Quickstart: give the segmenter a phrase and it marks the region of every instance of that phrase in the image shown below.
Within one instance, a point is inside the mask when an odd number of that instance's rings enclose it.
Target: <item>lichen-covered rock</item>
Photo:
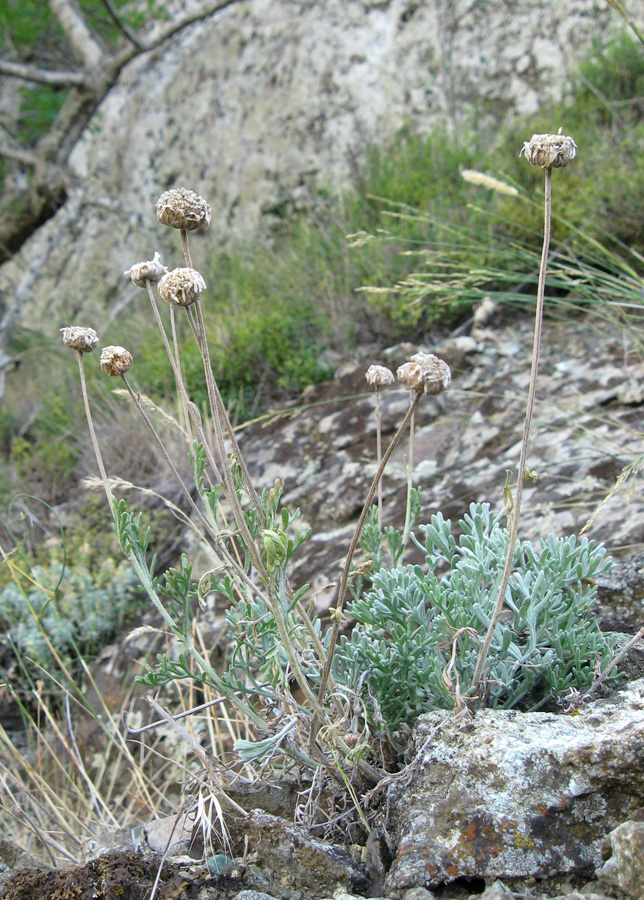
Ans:
[[[297,890],[309,900],[328,897],[337,889],[360,892],[369,885],[366,871],[345,848],[315,839],[304,830],[281,818],[254,809],[248,820],[243,821],[243,830],[248,839],[249,850],[257,857],[259,867],[270,883],[269,891],[279,896],[288,896]]]
[[[600,882],[606,885],[611,889],[637,900],[644,897],[644,821],[626,821],[613,830],[608,836],[611,850],[611,856],[603,866],[597,872]]]
[[[644,679],[631,684],[609,701],[597,701],[574,715],[483,710],[473,720],[453,722],[448,713],[439,712],[420,717],[413,740],[421,752],[410,785],[393,785],[390,791],[391,831],[395,835],[397,854],[387,880],[388,891],[398,893],[415,886],[433,887],[460,878],[494,878],[549,877],[568,872],[591,873],[601,862],[601,845],[607,834],[641,805],[644,787]]]
[[[191,246],[198,269],[217,243],[267,230],[307,204],[314,181],[336,184],[346,178],[355,155],[372,143],[390,142],[404,125],[424,132],[447,119],[455,129],[470,119],[495,126],[509,114],[534,112],[542,97],[560,94],[566,87],[565,71],[593,40],[607,38],[623,21],[603,0],[566,0],[558,3],[530,0],[419,2],[415,0],[324,0],[294,3],[289,0],[257,0],[235,4],[184,30],[158,52],[142,55],[126,67],[71,154],[68,201],[0,271],[0,291],[34,321],[56,321],[71,308],[100,321],[110,300],[123,299],[121,273],[133,264],[132,253],[145,254],[156,248],[177,255],[174,241],[151,224],[158,193],[169,186],[196,189],[212,207],[211,238],[198,234]],[[64,285],[64,290],[51,291],[52,284]],[[637,8],[628,11],[640,19]]]

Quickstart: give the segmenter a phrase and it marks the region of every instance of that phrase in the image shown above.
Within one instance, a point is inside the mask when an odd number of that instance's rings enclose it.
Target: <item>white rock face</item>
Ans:
[[[415,727],[415,744],[421,751],[419,763],[408,785],[391,786],[389,827],[396,836],[397,856],[387,879],[388,895],[396,896],[405,889],[418,886],[431,887],[460,878],[543,878],[574,871],[590,873],[601,864],[602,843],[610,831],[641,806],[644,770],[644,679],[632,683],[612,700],[593,703],[576,715],[483,710],[471,722],[451,723],[449,713],[437,712],[420,717]],[[641,875],[623,874],[619,877],[628,881],[629,891]],[[615,882],[616,864],[601,871]],[[613,853],[620,848],[617,832],[613,832]]]
[[[120,274],[138,260],[151,258],[152,251],[175,246],[154,219],[154,201],[164,189],[181,186],[196,190],[214,206],[211,236],[192,240],[195,266],[202,268],[215,241],[241,240],[259,229],[265,233],[275,221],[300,206],[314,180],[336,188],[369,142],[390,140],[404,124],[426,132],[440,119],[452,129],[496,123],[511,113],[535,110],[540,96],[560,93],[564,74],[594,36],[604,37],[622,22],[603,0],[491,0],[485,3],[458,0],[248,0],[188,28],[164,48],[132,61],[103,103],[71,157],[73,189],[66,205],[0,271],[0,288],[5,304],[18,303],[21,318],[58,327],[81,316],[96,327],[135,294]],[[171,267],[178,260],[163,259]]]

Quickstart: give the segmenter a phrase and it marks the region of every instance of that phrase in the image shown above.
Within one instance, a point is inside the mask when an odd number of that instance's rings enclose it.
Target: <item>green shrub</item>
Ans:
[[[438,514],[419,529],[424,535],[424,546],[414,539],[425,554],[425,564],[382,568],[374,574],[371,587],[347,609],[356,622],[350,637],[344,639],[337,653],[337,678],[361,692],[375,724],[389,731],[431,709],[454,708],[460,691],[466,698],[481,644],[497,596],[507,550],[508,534],[486,504],[474,504],[459,523],[462,533],[457,544],[450,521]],[[603,548],[585,539],[578,543],[574,536],[563,539],[550,535],[537,552],[528,541],[517,545],[506,601],[509,614],[497,626],[488,660],[486,704],[492,707],[536,709],[569,688],[584,689],[612,660],[617,636],[602,633],[590,610],[596,592],[593,577],[611,566]]]

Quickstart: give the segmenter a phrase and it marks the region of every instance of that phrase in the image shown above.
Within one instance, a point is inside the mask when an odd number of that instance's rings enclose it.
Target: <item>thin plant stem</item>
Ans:
[[[534,404],[540,351],[545,289],[545,285],[551,228],[551,168],[545,168],[544,224],[544,238],[538,282],[532,362],[517,479],[517,486],[509,529],[507,553],[498,596],[483,643],[480,650],[470,689],[472,699],[481,681],[485,664],[496,627],[502,613],[514,558],[520,514],[530,429]]]
[[[410,420],[409,443],[409,449],[407,465],[407,490],[406,505],[402,544],[404,549],[408,539],[411,522],[411,506],[412,486],[414,441],[415,419],[413,413]]]
[[[181,361],[178,344],[177,323],[174,307],[170,305],[170,319],[173,347],[179,381],[182,387],[177,386],[180,397],[183,416],[183,423],[190,440],[192,442],[190,417],[183,398],[183,392],[184,383],[181,365]]]
[[[223,480],[211,449],[202,428],[197,408],[191,402],[187,394],[180,369],[174,357],[159,311],[155,296],[150,282],[146,281],[149,297],[155,317],[174,375],[176,384],[181,396],[183,405],[187,412],[191,412],[199,438],[205,449],[216,480],[223,485]]]
[[[375,384],[375,409],[376,431],[376,444],[377,468],[381,465],[382,451],[382,421],[379,390],[379,386]],[[378,526],[380,531],[382,528],[382,509],[383,505],[382,484],[381,479],[378,483]]]
[[[123,374],[122,379],[130,395],[162,453],[164,459],[180,487],[191,508],[205,527],[218,548],[223,554],[227,562],[236,572],[261,598],[265,603],[269,602],[258,587],[248,576],[240,564],[235,560],[224,546],[218,534],[205,517],[194,501],[190,492],[169,455],[161,439],[142,406],[137,396]]]
[[[623,5],[619,0],[607,0],[608,4],[617,11],[632,30],[640,42],[644,45],[644,34],[639,29],[634,20],[630,18]]]
[[[197,317],[198,329],[201,336],[201,344],[208,355],[208,372],[212,380],[218,411],[232,444],[234,454],[240,466],[250,499],[257,511],[261,524],[265,527],[265,517],[244,458],[236,438],[225,406],[211,368],[201,305],[197,300]]]
[[[223,405],[212,371],[200,301],[195,302],[199,336],[199,348],[201,353],[209,400],[216,439],[224,476],[224,484],[227,490],[227,498],[231,506],[235,523],[241,534],[258,574],[264,583],[268,585],[268,576],[259,554],[255,542],[252,537],[240,504],[226,452],[224,437],[221,423],[220,412]]]
[[[357,548],[368,513],[376,493],[378,485],[388,462],[410,422],[422,394],[416,392],[403,421],[385,453],[372,482],[351,542],[345,563],[337,599],[335,619],[327,652],[326,662],[319,688],[318,699],[322,702],[327,686],[331,670],[334,649],[337,643],[351,567],[352,560]]]
[[[114,508],[114,496],[111,490],[94,427],[89,401],[84,373],[83,358],[83,353],[80,351],[76,351],[78,359],[79,371],[84,407],[92,444],[96,459],[108,502],[112,511]]]
[[[182,247],[186,264],[187,267],[192,269],[193,267],[188,241],[187,233],[186,229],[182,228],[181,227],[180,232]]]

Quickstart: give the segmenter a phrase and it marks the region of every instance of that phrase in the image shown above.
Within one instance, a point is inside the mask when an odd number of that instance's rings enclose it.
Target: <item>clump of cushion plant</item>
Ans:
[[[438,513],[428,525],[420,525],[425,544],[412,535],[415,545],[425,553],[425,565],[400,565],[375,572],[369,589],[347,609],[356,622],[349,638],[344,638],[335,657],[335,678],[359,691],[370,713],[373,725],[390,733],[399,726],[434,708],[457,708],[473,698],[471,687],[483,637],[489,625],[503,574],[509,534],[487,504],[473,504],[459,524],[462,536],[456,541],[451,522]],[[602,633],[590,609],[597,590],[593,578],[611,565],[603,547],[585,539],[579,541],[573,536],[563,539],[550,535],[537,551],[528,540],[516,544],[503,614],[495,630],[487,660],[484,680],[486,705],[493,707],[536,709],[571,687],[583,689],[608,667],[615,654],[617,635]]]

